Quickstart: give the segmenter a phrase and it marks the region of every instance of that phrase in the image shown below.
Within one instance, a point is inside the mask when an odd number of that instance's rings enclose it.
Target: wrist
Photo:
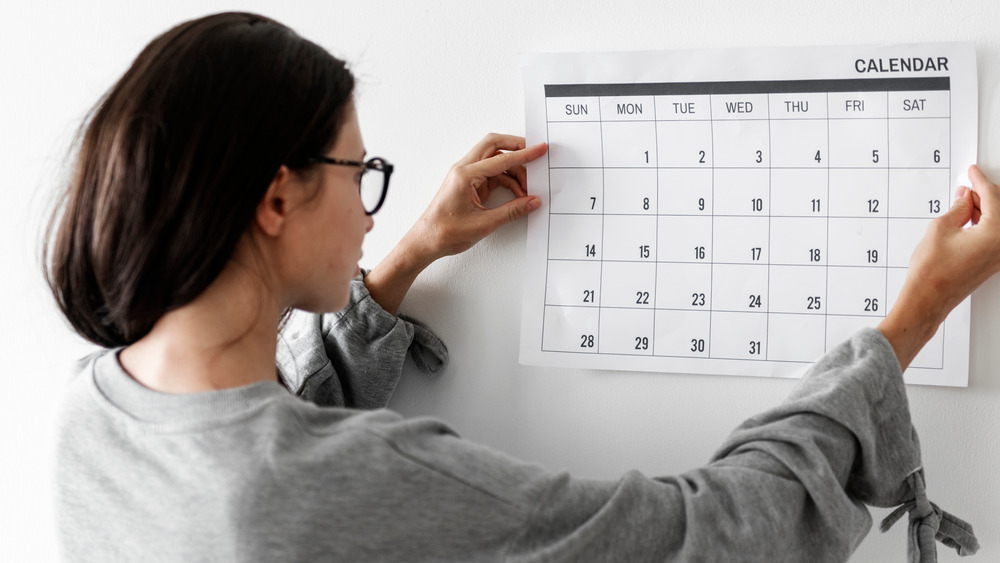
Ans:
[[[942,306],[938,299],[925,295],[917,295],[904,289],[893,307],[877,328],[889,342],[895,351],[902,370],[905,370],[915,356],[934,335],[946,315],[948,308]]]
[[[432,250],[425,237],[411,228],[390,252],[389,256],[400,271],[416,276],[432,263],[439,257]]]

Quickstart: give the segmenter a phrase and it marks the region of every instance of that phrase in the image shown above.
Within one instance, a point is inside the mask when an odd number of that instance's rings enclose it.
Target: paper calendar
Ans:
[[[892,306],[904,280],[910,255],[931,220],[948,210],[956,186],[968,183],[965,170],[976,161],[977,100],[974,50],[970,43],[885,46],[527,55],[524,64],[527,143],[548,142],[549,154],[528,166],[528,192],[540,196],[543,206],[530,215],[520,358],[527,364],[664,372],[792,377],[860,328],[877,325]],[[909,383],[964,386],[968,379],[969,300],[956,309],[905,373]]]

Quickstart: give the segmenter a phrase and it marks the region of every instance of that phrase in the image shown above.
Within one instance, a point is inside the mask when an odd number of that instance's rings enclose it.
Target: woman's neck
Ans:
[[[171,393],[189,393],[238,387],[261,381],[277,381],[275,358],[278,325],[283,308],[276,303],[275,297],[258,272],[242,264],[254,264],[234,257],[211,285],[192,302],[164,315],[147,335],[122,351],[119,360],[126,372],[143,385],[156,391]]]

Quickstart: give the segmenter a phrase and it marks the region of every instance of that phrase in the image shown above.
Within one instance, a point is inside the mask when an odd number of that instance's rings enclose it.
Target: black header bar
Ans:
[[[776,93],[920,91],[950,91],[950,76],[938,77],[830,79],[810,80],[703,82],[652,83],[599,84],[545,84],[545,97],[616,96],[675,95],[771,94]]]

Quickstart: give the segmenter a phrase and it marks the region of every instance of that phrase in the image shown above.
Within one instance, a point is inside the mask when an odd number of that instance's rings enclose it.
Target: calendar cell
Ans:
[[[570,97],[546,98],[546,113],[548,123],[571,121],[575,122],[588,121],[598,122],[601,120],[599,98],[589,96],[585,97]]]
[[[877,326],[882,319],[881,317],[865,316],[829,316],[827,320],[826,347],[828,351],[839,345],[851,337],[860,330],[866,328],[873,328]]]
[[[827,304],[827,277],[825,268],[817,268],[802,266],[771,266],[768,273],[769,285],[769,312],[776,313],[793,313],[815,315],[825,315]]]
[[[598,261],[603,257],[602,246],[602,238],[604,218],[600,216],[568,215],[553,215],[549,216],[552,232],[549,238],[548,258],[552,260],[587,260]]]
[[[548,123],[549,148],[547,154],[550,168],[567,168],[590,167],[600,168],[603,163],[601,126],[601,122],[568,122],[564,123]]]
[[[767,359],[774,361],[784,361],[813,362],[822,356],[825,351],[826,323],[824,318],[819,316],[774,314],[768,317],[768,340]]]
[[[857,92],[828,92],[828,110],[831,121],[842,119],[864,119],[884,121],[888,116],[888,97],[887,92],[871,91],[861,91]]]
[[[711,99],[711,112],[712,118],[715,122],[731,120],[758,120],[766,122],[769,118],[768,108],[769,96],[765,93],[758,94],[752,93],[734,94],[714,95]]]
[[[726,312],[713,312],[711,318],[712,340],[712,357],[732,359],[762,360],[766,359],[768,343],[767,332],[767,315]]]
[[[713,171],[709,169],[665,169],[661,168],[658,172],[658,200],[659,204],[658,214],[663,215],[692,215],[711,216],[713,212]]]
[[[716,216],[733,215],[749,215],[766,216],[770,210],[769,171],[765,169],[761,170],[750,170],[716,169],[714,177],[714,208]]]
[[[799,120],[808,119],[826,121],[828,116],[827,105],[827,92],[804,92],[802,93],[776,93],[768,96],[769,106],[769,117],[775,123],[779,123],[783,120]]]
[[[713,260],[712,217],[671,216],[673,217],[659,217],[657,232],[657,257],[658,261],[677,262],[701,262],[708,263]]]
[[[680,264],[658,263],[656,274],[656,309],[683,309],[699,311],[709,310],[713,307],[712,298],[712,266],[708,264]]]
[[[658,161],[660,167],[689,167],[710,169],[713,165],[712,152],[713,142],[711,121],[658,121],[657,125]]]
[[[770,180],[770,216],[826,217],[829,211],[827,178],[829,172],[825,169],[775,169],[771,171]]]
[[[654,325],[655,344],[653,353],[658,356],[691,357],[708,357],[710,353],[711,333],[710,329],[711,313],[707,311],[661,311],[657,310]]]
[[[654,308],[656,296],[656,263],[618,263],[603,264],[601,280],[602,293],[600,307],[650,309]]]
[[[889,219],[888,224],[887,249],[887,267],[907,268],[913,250],[925,234],[931,219]]]
[[[742,121],[713,121],[713,155],[716,168],[761,168],[765,169],[770,166],[770,159],[769,122],[765,120],[746,120]]]
[[[768,266],[756,266],[725,264],[715,264],[712,273],[712,309],[718,311],[742,311],[763,314],[768,310]]]
[[[712,120],[710,95],[662,95],[654,97],[657,113],[657,120],[662,121],[691,121],[695,120],[708,121]]]
[[[777,168],[786,167],[825,168],[829,167],[828,134],[827,120],[775,120],[770,123],[770,140],[771,166]]]
[[[951,97],[949,90],[939,90],[937,91],[905,91],[888,93],[888,118],[950,118]]]
[[[603,171],[598,168],[564,168],[550,170],[550,214],[565,213],[600,214],[604,211],[603,195],[604,191]]]
[[[832,266],[885,267],[887,258],[887,235],[888,223],[886,219],[856,218],[831,218],[828,225],[829,237],[829,259],[828,263]]]
[[[598,307],[601,302],[601,264],[597,262],[567,261],[553,261],[549,264],[546,281],[546,304],[587,307]]]
[[[829,121],[829,164],[831,168],[886,168],[889,164],[888,137],[888,122],[884,119],[838,119]]]
[[[886,312],[886,268],[863,268],[831,267],[828,270],[827,288],[829,297],[828,302],[828,314],[833,315],[864,316],[884,317]]]
[[[657,217],[608,215],[604,217],[604,235],[603,240],[604,260],[618,261],[651,262],[657,259],[656,240]]]
[[[655,123],[651,121],[641,122],[608,122],[601,124],[603,147],[603,162],[605,167],[643,167],[655,168],[657,164],[656,138]]]
[[[952,191],[949,169],[891,169],[889,176],[889,218],[911,218],[936,217],[946,212],[950,208]]]
[[[827,244],[827,218],[802,218],[772,217],[770,220],[769,263],[783,265],[797,265],[822,266],[826,264],[828,259]]]
[[[741,263],[766,265],[769,260],[769,218],[741,217],[716,217],[713,222],[713,255],[715,263]]]
[[[653,96],[606,96],[600,98],[601,118],[602,122],[623,121],[653,121],[655,117],[655,109]]]
[[[600,309],[581,307],[564,307],[546,306],[544,311],[545,319],[542,337],[542,349],[550,351],[555,351],[594,354],[598,353],[599,337],[599,318],[601,313]]]
[[[634,168],[614,169],[609,168],[604,170],[604,187],[605,193],[612,194],[604,201],[604,214],[622,214],[657,215],[657,171],[653,169],[638,169]]]
[[[830,217],[865,217],[876,218],[887,217],[888,189],[888,170],[869,170],[849,169],[845,170],[829,169],[829,181]]]
[[[895,168],[949,168],[951,163],[950,152],[950,131],[948,119],[934,118],[922,118],[918,119],[890,119],[888,124],[889,134],[889,166]]]
[[[654,347],[653,330],[654,315],[652,310],[616,309],[602,309],[600,321],[600,353],[607,354],[639,355],[652,356]]]

